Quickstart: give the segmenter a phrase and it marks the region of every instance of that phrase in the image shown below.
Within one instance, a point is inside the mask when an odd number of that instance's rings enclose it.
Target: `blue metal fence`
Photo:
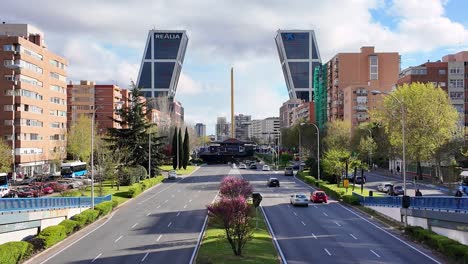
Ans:
[[[410,197],[410,208],[419,209],[453,211],[468,212],[468,197]],[[365,197],[353,192],[353,195],[359,198],[361,204],[365,205],[382,206],[397,207],[401,207],[402,203],[402,197],[400,196],[394,197],[390,196],[386,197]]]
[[[91,197],[48,197],[46,198],[4,198],[0,199],[0,212],[17,211],[32,210],[47,209],[70,208],[88,207],[91,206]],[[105,201],[111,201],[112,195],[108,195],[103,197],[95,197],[94,202],[98,204]]]

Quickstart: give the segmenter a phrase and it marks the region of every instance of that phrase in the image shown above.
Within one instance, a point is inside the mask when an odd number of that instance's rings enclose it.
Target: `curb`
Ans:
[[[269,221],[263,208],[264,207],[260,205],[261,210],[268,228],[268,230],[272,238],[273,242],[274,245],[280,256],[281,263],[287,264],[287,261],[283,253],[275,235]]]

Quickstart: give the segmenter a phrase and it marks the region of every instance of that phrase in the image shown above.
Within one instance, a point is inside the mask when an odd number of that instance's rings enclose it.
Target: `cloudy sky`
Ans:
[[[189,42],[176,97],[185,106],[185,120],[191,123],[201,122],[207,124],[207,133],[213,133],[217,116],[229,116],[230,66],[235,67],[236,101],[236,113],[250,114],[255,119],[278,116],[280,106],[288,97],[274,41],[277,29],[311,29],[315,31],[322,59],[325,63],[337,52],[358,52],[361,46],[375,46],[377,52],[396,51],[402,55],[402,68],[419,64],[429,60],[437,60],[446,54],[468,49],[468,0],[396,0],[392,1],[380,0],[287,0],[199,0],[195,1],[189,0],[78,0],[2,0],[0,4],[0,20],[9,23],[29,23],[44,31],[47,48],[69,59],[69,79],[75,82],[83,79],[96,81],[101,84],[115,83],[127,89],[131,80],[136,80],[147,35],[148,29],[184,29],[188,31]]]

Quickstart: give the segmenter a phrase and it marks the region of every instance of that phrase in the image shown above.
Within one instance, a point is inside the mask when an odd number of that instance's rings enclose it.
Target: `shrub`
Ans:
[[[81,214],[84,215],[86,219],[86,224],[88,224],[94,222],[98,217],[100,212],[98,210],[88,209],[79,214]]]
[[[143,166],[139,165],[135,167],[124,167],[120,169],[119,174],[120,184],[124,186],[129,186],[134,184],[147,177],[147,173],[145,168]]]
[[[134,184],[133,183],[132,187],[129,188],[127,192],[127,197],[129,198],[133,198],[137,196],[142,192],[141,185],[138,183]]]
[[[113,209],[113,205],[112,201],[105,201],[107,202],[103,202],[95,206],[95,210],[98,210],[99,212],[99,216],[107,215]]]
[[[15,241],[11,242],[8,242],[0,245],[0,262],[6,264],[14,264],[18,263],[22,260],[28,258],[31,254],[33,250],[33,246],[29,243],[24,241]]]
[[[113,200],[111,201],[112,203],[112,208],[116,208],[118,206],[119,202],[117,200]]]
[[[71,219],[77,222],[77,225],[78,229],[79,229],[85,226],[87,222],[87,216],[82,214],[81,212],[80,214],[74,215]]]
[[[78,222],[73,220],[67,219],[59,223],[59,225],[64,226],[67,235],[78,229]]]
[[[82,195],[80,191],[78,190],[66,190],[68,191],[64,191],[59,194],[63,197],[81,197]]]
[[[253,189],[252,185],[250,185],[249,181],[240,178],[229,176],[227,176],[221,181],[220,188],[219,192],[222,197],[233,198],[240,196],[247,198],[252,195]]]
[[[343,196],[342,197],[343,201],[349,204],[354,205],[360,205],[360,201],[358,197],[351,195],[345,195]]]
[[[54,245],[65,238],[67,236],[66,229],[64,226],[60,225],[56,225],[54,226],[50,226],[46,228],[39,233],[37,237],[43,240],[45,248],[48,248]]]

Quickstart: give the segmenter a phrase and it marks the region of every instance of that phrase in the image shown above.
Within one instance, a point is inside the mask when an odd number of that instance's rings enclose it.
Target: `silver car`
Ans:
[[[170,170],[172,171],[169,171],[168,175],[168,179],[176,179],[177,175],[176,171],[174,170]]]
[[[306,194],[302,193],[298,193],[296,194],[290,195],[290,204],[292,204],[294,206],[299,205],[303,205],[308,206],[309,204],[309,198]]]
[[[383,192],[388,192],[390,188],[390,186],[393,186],[393,184],[388,182],[384,183],[380,183],[377,187],[378,191]]]

